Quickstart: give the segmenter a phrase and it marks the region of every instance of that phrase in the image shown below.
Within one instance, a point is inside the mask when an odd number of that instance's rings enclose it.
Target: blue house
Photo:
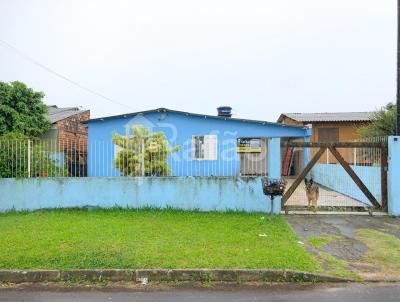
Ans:
[[[153,133],[163,131],[171,147],[179,146],[179,151],[169,154],[167,161],[171,171],[170,176],[260,176],[267,175],[267,162],[268,138],[308,138],[311,134],[309,129],[305,128],[264,121],[235,118],[231,117],[230,107],[218,107],[218,115],[209,115],[186,112],[161,108],[145,111],[92,119],[88,121],[88,176],[120,176],[121,174],[114,164],[116,157],[123,148],[113,144],[112,139],[113,133],[131,136],[133,127],[139,125],[149,128]]]

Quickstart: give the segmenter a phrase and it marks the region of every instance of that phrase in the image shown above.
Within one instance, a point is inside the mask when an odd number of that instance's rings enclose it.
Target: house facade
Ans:
[[[86,124],[84,123],[90,119],[90,110],[82,110],[77,107],[70,107],[62,108],[55,105],[50,105],[52,106],[47,106],[48,110],[47,117],[52,124],[50,129],[44,134],[43,139],[59,141],[61,142],[66,141],[87,141],[88,132]]]
[[[53,105],[48,107],[48,112],[47,116],[51,123],[51,128],[43,135],[41,139],[48,142],[49,148],[53,152],[57,151],[57,159],[63,162],[63,166],[67,169],[70,176],[87,176],[87,159],[88,131],[86,123],[90,118],[90,110],[82,110],[76,107],[69,107],[63,108]]]
[[[88,148],[89,152],[88,165],[88,176],[118,176],[122,173],[115,166],[115,160],[122,148],[112,143],[113,132],[132,137],[132,127],[139,125],[146,127],[153,132],[163,132],[171,147],[178,147],[179,151],[170,154],[167,160],[172,176],[254,176],[267,174],[267,145],[268,138],[299,138],[303,139],[310,136],[310,130],[303,127],[248,119],[232,118],[229,109],[226,111],[220,110],[219,115],[209,115],[185,112],[163,108],[158,109],[93,119],[88,120]]]
[[[285,125],[308,126],[312,131],[310,138],[310,142],[336,142],[353,141],[361,139],[357,131],[359,127],[368,124],[373,116],[374,112],[330,112],[326,113],[282,113],[277,122]],[[293,150],[289,149],[284,150],[285,158],[294,163],[292,171],[283,171],[283,175],[294,174],[298,174],[303,167],[303,149]],[[354,164],[358,161],[362,161],[361,157],[356,154],[360,151],[351,149],[341,150],[343,158],[350,164]],[[327,150],[319,159],[318,163],[331,164],[338,163],[335,157]],[[310,156],[315,155],[316,149],[311,149]],[[288,155],[292,154],[293,160]],[[288,167],[287,163],[282,165]]]
[[[346,141],[352,141],[360,139],[357,129],[369,123],[374,113],[372,112],[341,112],[339,113],[282,113],[278,119],[278,122],[286,125],[291,125],[302,126],[311,125],[312,129],[313,129],[311,139],[312,142]]]

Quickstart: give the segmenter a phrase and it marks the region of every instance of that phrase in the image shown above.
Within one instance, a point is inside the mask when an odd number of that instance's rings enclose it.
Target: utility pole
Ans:
[[[398,0],[397,3],[397,78],[396,99],[397,111],[396,130],[396,135],[400,135],[400,0]]]

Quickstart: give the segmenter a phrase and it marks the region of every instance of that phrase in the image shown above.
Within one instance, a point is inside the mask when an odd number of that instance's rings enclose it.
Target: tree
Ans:
[[[143,126],[134,126],[132,129],[133,135],[128,135],[124,136],[116,133],[113,134],[112,140],[120,149],[114,162],[114,167],[120,170],[121,174],[125,176],[166,176],[171,174],[171,170],[168,165],[167,160],[169,154],[178,151],[181,147],[170,148],[164,133],[160,132],[153,133],[147,128]]]
[[[48,130],[51,124],[47,117],[46,118],[47,109],[46,105],[42,102],[44,95],[42,92],[36,92],[29,88],[23,83],[15,81],[10,83],[0,82],[0,135],[10,132],[20,133],[31,138],[39,137]]]
[[[0,178],[14,178],[37,177],[52,177],[68,175],[68,171],[63,168],[64,163],[59,162],[51,157],[51,153],[49,150],[49,146],[43,141],[33,141],[28,139],[25,135],[18,133],[8,133],[0,137]]]
[[[395,135],[396,131],[396,119],[397,109],[395,103],[388,103],[387,105],[378,110],[374,113],[370,123],[367,125],[363,126],[358,129],[358,133],[364,138],[372,137],[383,136]]]

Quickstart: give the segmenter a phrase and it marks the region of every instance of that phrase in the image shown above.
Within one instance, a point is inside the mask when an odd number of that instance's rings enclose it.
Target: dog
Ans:
[[[306,177],[304,181],[305,182],[305,186],[306,194],[308,201],[308,205],[309,207],[312,206],[316,207],[318,202],[319,196],[319,189],[318,185],[315,184],[312,178],[309,181]]]

